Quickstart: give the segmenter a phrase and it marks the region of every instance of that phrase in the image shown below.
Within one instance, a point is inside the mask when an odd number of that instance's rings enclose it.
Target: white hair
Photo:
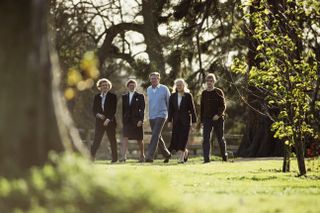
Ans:
[[[134,83],[137,87],[137,81],[133,79],[129,79],[126,83],[126,87],[128,87],[130,83]]]
[[[112,85],[111,81],[105,78],[101,78],[103,79],[99,79],[96,84],[96,85],[99,91],[100,89],[101,83],[106,82],[109,86],[109,90],[111,90],[112,86]]]
[[[188,90],[188,85],[185,81],[184,79],[180,78],[176,79],[174,82],[173,89],[173,93],[177,92],[176,91],[176,84],[178,83],[182,83],[184,86],[184,92],[190,92],[189,88]]]
[[[215,74],[211,73],[209,73],[206,77],[205,79],[207,80],[208,79],[212,79],[214,84],[217,80]]]
[[[149,74],[149,78],[154,75],[159,79],[160,79],[160,73],[158,72],[153,72]]]

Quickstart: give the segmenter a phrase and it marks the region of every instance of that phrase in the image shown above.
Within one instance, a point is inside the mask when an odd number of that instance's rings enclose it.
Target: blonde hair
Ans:
[[[176,91],[176,84],[180,82],[181,83],[184,85],[184,92],[190,92],[189,88],[188,90],[188,85],[185,81],[184,79],[180,78],[176,79],[174,82],[173,89],[173,93],[177,92]]]
[[[160,79],[160,73],[158,72],[153,72],[149,74],[149,78],[153,75],[157,76],[158,79]]]
[[[109,86],[109,90],[111,90],[112,86],[112,85],[111,81],[105,78],[101,78],[103,79],[99,79],[96,84],[96,85],[99,91],[100,89],[101,83],[106,82]]]
[[[217,80],[216,77],[213,73],[209,73],[206,77],[206,81],[208,79],[212,79],[214,84]]]
[[[136,80],[132,79],[129,79],[126,83],[127,88],[128,87],[130,83],[135,83],[136,87],[137,85],[137,84]]]

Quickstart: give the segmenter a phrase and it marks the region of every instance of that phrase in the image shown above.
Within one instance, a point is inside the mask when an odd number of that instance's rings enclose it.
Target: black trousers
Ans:
[[[106,132],[108,137],[111,149],[112,155],[112,161],[114,161],[114,162],[118,160],[117,148],[116,133],[116,127],[115,123],[109,123],[109,125],[107,126],[103,126],[103,122],[99,121],[96,122],[95,130],[95,134],[93,143],[91,147],[91,156],[94,157],[95,157],[97,151],[100,145],[105,132]]]
[[[212,130],[213,127],[214,129],[220,149],[220,152],[223,160],[227,160],[227,155],[226,142],[224,136],[224,120],[221,116],[218,120],[214,121],[211,119],[205,119],[203,123],[203,153],[204,161],[207,162],[210,160],[210,137]]]

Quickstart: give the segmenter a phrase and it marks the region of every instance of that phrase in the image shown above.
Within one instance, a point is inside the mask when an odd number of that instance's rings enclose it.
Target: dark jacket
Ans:
[[[205,90],[202,92],[201,99],[201,113],[200,111],[201,118],[201,122],[203,122],[205,118],[207,118],[212,119],[214,115],[223,116],[226,108],[225,100],[223,91],[221,89],[217,88],[213,89],[215,90],[209,91]]]
[[[136,124],[139,122],[137,121],[142,121],[144,120],[144,116],[145,104],[144,95],[140,93],[136,92],[134,92],[132,99],[131,104],[129,104],[129,93],[123,95],[122,98],[122,120],[124,124],[128,122]]]
[[[102,98],[100,95],[100,93],[96,95],[95,95],[94,99],[93,108],[93,113],[96,118],[97,113],[103,114],[106,118],[107,119],[109,119],[111,123],[116,123],[115,115],[117,106],[117,99],[116,95],[110,92],[108,92],[106,96],[106,99],[104,105],[104,110],[102,109],[101,104]],[[101,120],[99,119],[97,118],[97,120]]]
[[[189,93],[185,93],[182,99],[180,105],[180,109],[178,106],[178,93],[176,92],[171,95],[169,100],[169,104],[168,121],[171,122],[175,123],[179,121],[183,124],[185,125],[189,125],[191,124],[190,120],[193,123],[197,122],[196,121],[196,112],[192,95]]]

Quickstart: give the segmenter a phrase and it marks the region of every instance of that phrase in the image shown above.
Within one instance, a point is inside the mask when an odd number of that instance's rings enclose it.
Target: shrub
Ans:
[[[186,212],[181,200],[178,200],[168,188],[167,181],[160,177],[153,174],[149,174],[133,175],[129,173],[123,172],[112,173],[107,170],[100,171],[94,167],[91,163],[81,158],[69,153],[62,156],[51,155],[50,161],[43,168],[33,168],[25,179],[21,179],[9,180],[4,178],[0,178],[0,212],[93,212],[162,212]],[[193,212],[189,208],[187,212]]]

